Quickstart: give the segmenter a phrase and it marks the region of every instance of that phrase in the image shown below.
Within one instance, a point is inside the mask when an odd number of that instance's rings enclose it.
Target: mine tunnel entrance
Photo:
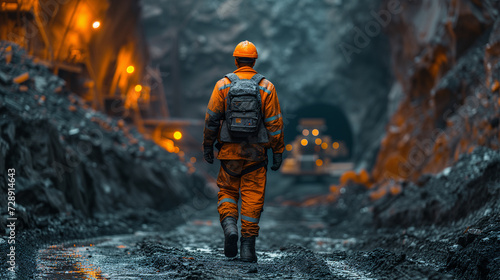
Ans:
[[[304,127],[304,120],[316,120],[321,122],[324,124],[321,133],[322,135],[331,137],[332,145],[326,146],[328,150],[332,148],[342,150],[332,161],[348,161],[351,159],[354,149],[354,145],[351,125],[342,108],[332,104],[314,103],[300,107],[287,117],[285,133],[285,143],[290,143],[297,139],[297,137],[309,132],[303,131],[308,129]]]

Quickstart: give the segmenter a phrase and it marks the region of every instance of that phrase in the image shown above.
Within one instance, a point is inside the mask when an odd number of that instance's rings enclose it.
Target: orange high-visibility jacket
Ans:
[[[230,87],[231,81],[225,77],[216,83],[207,108],[207,112],[205,118],[204,139],[203,146],[212,146],[216,139],[223,144],[217,158],[221,160],[242,160],[260,161],[266,159],[265,151],[269,148],[275,153],[283,153],[284,149],[284,141],[283,120],[277,94],[274,86],[268,79],[263,79],[259,84],[260,91],[262,102],[263,120],[269,136],[269,143],[258,144],[226,143],[221,142],[219,132],[226,108],[227,104],[226,100]],[[241,79],[250,79],[258,72],[248,66],[244,66],[237,69],[234,73]]]

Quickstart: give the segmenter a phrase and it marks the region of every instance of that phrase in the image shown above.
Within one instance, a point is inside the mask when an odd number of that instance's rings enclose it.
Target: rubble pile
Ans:
[[[481,147],[470,154],[464,154],[457,163],[434,176],[426,176],[420,179],[421,186],[409,182],[402,188],[402,192],[396,196],[388,196],[374,202],[373,212],[375,225],[379,227],[406,227],[432,225],[447,226],[458,221],[469,225],[485,216],[500,213],[500,206],[498,202],[500,198],[500,187],[498,183],[500,179],[500,152]]]
[[[421,176],[416,182],[406,181],[398,194],[384,196],[374,201],[363,185],[349,184],[336,202],[331,205],[325,220],[334,225],[334,229],[342,228],[344,234],[364,230],[363,234],[358,234],[357,240],[352,248],[356,253],[345,257],[348,261],[352,262],[361,269],[380,274],[389,279],[498,279],[500,275],[500,203],[500,152],[486,147],[477,147],[470,154],[466,153],[461,155],[456,163],[437,174]],[[422,268],[424,262],[427,269]]]
[[[177,154],[171,154],[141,136],[136,130],[129,127],[121,120],[112,119],[89,108],[85,102],[65,89],[63,80],[52,74],[48,69],[31,58],[17,45],[1,41],[0,46],[0,177],[6,178],[6,169],[15,168],[17,214],[20,228],[41,227],[41,217],[54,215],[90,217],[97,213],[108,213],[127,208],[141,211],[145,209],[168,210],[202,193],[205,186],[203,179],[196,174],[188,174],[188,170],[178,159]],[[6,199],[1,199],[0,204],[2,213],[1,224],[6,224]],[[3,178],[0,182],[0,196],[6,197],[6,182]]]
[[[461,279],[500,279],[500,219],[498,214],[494,215],[487,215],[469,227],[456,239],[456,243],[450,250],[447,260],[447,269],[454,272]]]
[[[419,185],[409,182],[404,185],[400,194],[393,196],[386,196],[374,202],[373,209],[373,218],[374,226],[392,230],[401,230],[404,234],[395,242],[403,244],[403,250],[408,250],[404,245],[408,236],[416,239],[426,251],[434,246],[437,250],[446,252],[446,271],[452,273],[460,279],[498,279],[500,275],[500,233],[499,220],[500,206],[498,202],[500,198],[500,152],[483,147],[478,147],[470,154],[463,154],[455,165],[445,169],[437,175],[424,176],[418,180]],[[423,232],[420,237],[411,232]]]

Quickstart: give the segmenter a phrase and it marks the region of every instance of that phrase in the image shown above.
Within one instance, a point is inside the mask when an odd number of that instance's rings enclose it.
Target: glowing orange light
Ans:
[[[175,146],[173,141],[169,139],[165,139],[162,141],[162,145],[168,152],[173,153],[175,150]]]
[[[196,163],[197,160],[196,157],[191,157],[190,160],[191,163]]]
[[[138,92],[142,91],[142,86],[140,85],[136,85],[135,87],[135,91]]]
[[[317,129],[313,129],[312,132],[313,137],[314,136],[318,136],[319,134],[319,130]]]
[[[175,133],[174,131],[174,139],[179,140],[182,138],[182,133],[180,131],[176,131]]]
[[[323,165],[323,161],[321,159],[317,159],[316,161],[316,165],[319,167]]]
[[[338,142],[334,142],[332,145],[333,149],[338,149],[340,145],[339,144]]]
[[[325,142],[324,141],[321,145],[321,148],[325,150],[326,149],[328,148],[328,144]]]
[[[93,21],[92,27],[95,29],[99,28],[101,24],[100,23],[99,21],[95,21],[94,23]]]
[[[293,147],[291,146],[293,145],[290,144],[286,145],[286,149],[287,151],[291,151]]]
[[[126,70],[128,72],[126,73],[132,74],[135,70],[134,66],[128,66]]]
[[[304,136],[308,136],[309,134],[309,130],[305,129],[302,131],[302,133]]]
[[[308,144],[308,143],[307,139],[302,139],[301,142],[302,147],[303,146],[307,146]]]
[[[317,145],[321,145],[322,144],[322,140],[320,138],[316,138],[315,140],[315,144]]]

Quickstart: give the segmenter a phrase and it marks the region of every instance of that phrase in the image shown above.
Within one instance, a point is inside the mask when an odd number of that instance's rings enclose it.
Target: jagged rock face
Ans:
[[[382,144],[373,173],[374,179],[381,184],[387,184],[392,180],[417,180],[422,174],[439,172],[457,160],[460,154],[469,153],[477,146],[485,146],[495,149],[499,147],[498,119],[500,106],[498,96],[498,53],[499,24],[493,22],[499,11],[498,1],[482,1],[456,0],[441,1],[423,0],[421,1],[402,1],[402,12],[394,18],[388,28],[388,34],[391,43],[393,66],[398,85],[404,94],[404,99],[391,119],[387,127],[387,134]]]
[[[143,4],[143,19],[150,45],[153,65],[158,65],[164,74],[167,97],[174,115],[203,118],[209,97],[217,80],[235,69],[232,53],[236,44],[245,39],[255,43],[259,51],[259,58],[255,68],[275,84],[286,120],[300,116],[300,106],[320,103],[335,105],[343,110],[352,127],[357,157],[362,159],[363,151],[377,145],[383,133],[383,127],[388,118],[386,113],[391,80],[387,40],[380,25],[372,26],[371,36],[366,35],[367,23],[375,21],[372,14],[388,7],[380,7],[380,1],[365,2],[337,0],[248,1],[232,0],[198,1],[159,1],[145,0]],[[361,46],[355,44],[358,29],[363,31],[366,41],[361,40]],[[341,43],[348,44],[352,48],[342,49]],[[296,127],[287,127],[286,130],[295,132]]]

